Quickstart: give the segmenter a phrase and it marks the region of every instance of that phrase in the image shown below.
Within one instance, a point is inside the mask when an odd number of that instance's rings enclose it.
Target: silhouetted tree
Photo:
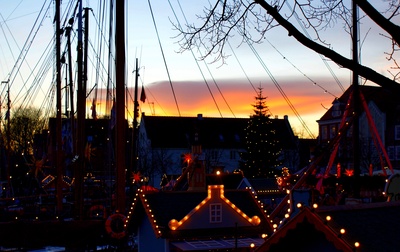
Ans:
[[[398,1],[390,0],[385,3],[381,1],[374,1],[371,5],[367,0],[339,1],[327,1],[323,0],[317,1],[261,0],[217,0],[214,5],[210,4],[196,17],[200,22],[189,24],[185,30],[177,24],[176,28],[181,32],[180,43],[182,51],[201,45],[202,54],[201,58],[214,57],[213,61],[225,60],[226,56],[224,49],[229,38],[238,33],[242,38],[242,43],[260,43],[267,37],[266,33],[275,27],[282,27],[287,30],[289,36],[294,38],[304,46],[326,57],[342,67],[358,73],[358,75],[383,87],[389,88],[396,91],[400,91],[400,86],[398,81],[400,69],[394,54],[399,50],[400,38],[400,27],[395,23],[400,12],[400,5]],[[387,51],[382,55],[393,64],[387,69],[392,78],[386,77],[380,68],[376,70],[359,63],[355,63],[352,58],[333,50],[329,42],[322,36],[321,31],[326,31],[341,22],[346,32],[350,33],[353,27],[352,17],[353,1],[363,12],[358,16],[364,19],[368,18],[382,30],[378,33],[388,39]],[[299,27],[305,29],[298,29],[294,24],[299,23]],[[308,31],[312,33],[313,37],[309,35]]]
[[[12,188],[9,195],[13,195],[17,196],[31,194],[34,188],[38,188],[37,174],[41,172],[42,166],[41,162],[36,162],[33,156],[33,142],[35,133],[41,132],[44,122],[39,109],[31,107],[26,108],[20,108],[10,113],[9,124],[7,122],[2,130],[7,136],[3,140],[8,151],[6,155],[2,155],[1,158],[6,160],[9,167]],[[25,176],[30,169],[32,172],[33,176]]]
[[[254,109],[254,114],[250,117],[247,128],[245,129],[246,139],[246,152],[242,153],[242,160],[245,160],[244,167],[242,167],[245,176],[249,178],[268,177],[274,177],[277,171],[276,169],[281,163],[279,160],[279,156],[281,152],[278,139],[277,139],[268,107],[266,104],[266,98],[262,94],[262,88],[259,88],[258,95],[255,97],[256,103],[252,105]]]
[[[41,132],[42,128],[44,124],[43,122],[44,118],[43,118],[39,109],[31,107],[19,109],[14,112],[11,117],[10,126],[9,132],[6,126],[4,131],[10,133],[11,147],[11,152],[19,153],[32,154],[32,149],[33,140],[35,133]]]

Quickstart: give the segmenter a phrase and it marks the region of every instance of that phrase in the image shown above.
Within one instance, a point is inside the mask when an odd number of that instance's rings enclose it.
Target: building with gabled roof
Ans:
[[[196,117],[147,116],[143,113],[140,123],[138,133],[138,169],[146,172],[153,182],[153,186],[158,186],[159,181],[164,174],[181,174],[183,166],[185,168],[185,154],[192,153],[194,147],[198,148],[197,152],[201,153],[205,166],[207,174],[218,170],[223,172],[226,171],[232,172],[239,167],[240,153],[245,151],[245,129],[248,124],[249,118],[216,118],[204,117],[200,114]],[[298,139],[294,135],[286,115],[283,119],[273,118],[272,122],[276,131],[277,138],[282,145],[282,152],[284,162],[283,166],[289,167],[294,170],[298,169],[299,162],[298,151]]]
[[[367,172],[371,163],[374,170],[381,170],[380,160],[376,145],[373,140],[375,135],[378,135],[386,149],[390,162],[394,169],[399,169],[400,165],[400,101],[397,94],[384,88],[376,86],[359,85],[358,90],[364,98],[357,94],[357,99],[360,111],[359,122],[359,129],[360,151],[360,159],[362,168],[361,172]],[[353,116],[354,108],[353,102],[356,96],[353,92],[353,87],[351,86],[339,97],[332,102],[332,105],[321,118],[317,121],[319,126],[319,143],[321,146],[328,145],[337,135],[340,130],[339,128],[343,115],[347,115],[346,122],[349,122],[356,117]],[[341,163],[342,167],[353,167],[353,133],[352,124],[349,123],[350,127],[342,133],[340,148],[338,152],[338,159]],[[362,104],[363,98],[374,123],[376,134],[374,132],[372,127],[368,124],[368,116]]]
[[[251,190],[224,190],[224,185],[209,185],[206,191],[164,191],[152,192],[138,191],[131,208],[131,217],[128,225],[131,232],[137,234],[138,251],[206,251],[220,249],[227,251],[238,249],[242,251],[249,251],[251,244],[259,246],[264,242],[264,238],[272,233],[272,228],[262,206],[257,201]]]
[[[336,252],[340,251],[349,252],[360,251],[364,252],[387,251],[398,251],[400,246],[400,240],[398,239],[400,220],[400,201],[394,202],[385,202],[366,204],[347,205],[311,208],[312,207],[301,207],[299,213],[284,222],[256,251],[266,251],[270,252],[281,251],[289,251],[293,249],[296,251],[321,251]]]

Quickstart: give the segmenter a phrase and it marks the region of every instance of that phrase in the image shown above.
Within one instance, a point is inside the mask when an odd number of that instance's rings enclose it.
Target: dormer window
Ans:
[[[337,117],[341,116],[340,103],[341,102],[337,99],[335,99],[333,103],[332,110],[332,115],[333,117]]]
[[[209,205],[209,209],[210,223],[221,223],[222,221],[222,204],[218,203],[216,204],[211,204]]]

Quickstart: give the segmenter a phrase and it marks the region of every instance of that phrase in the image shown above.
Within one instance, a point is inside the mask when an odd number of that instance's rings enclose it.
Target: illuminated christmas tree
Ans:
[[[277,139],[271,117],[270,119],[271,114],[266,103],[266,98],[262,94],[262,89],[260,86],[258,94],[255,98],[256,102],[252,105],[254,108],[254,114],[250,117],[247,128],[245,129],[246,139],[246,152],[242,153],[242,162],[243,160],[242,168],[245,176],[249,178],[270,177],[274,177],[278,172],[277,168],[281,163],[279,159],[281,148]]]

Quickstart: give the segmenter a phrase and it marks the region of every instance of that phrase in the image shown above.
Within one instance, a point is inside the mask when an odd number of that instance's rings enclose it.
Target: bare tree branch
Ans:
[[[378,25],[389,34],[393,37],[392,38],[396,41],[396,43],[400,45],[400,26],[396,25],[390,21],[386,18],[373,7],[368,1],[364,0],[355,0],[358,6]]]
[[[224,53],[224,47],[230,37],[237,33],[242,37],[242,43],[261,43],[267,32],[276,27],[280,26],[287,30],[288,34],[306,47],[330,59],[341,67],[357,72],[360,76],[385,88],[400,92],[400,85],[396,80],[400,74],[389,72],[393,79],[387,77],[366,66],[359,64],[331,49],[329,43],[321,38],[319,32],[333,27],[341,20],[344,25],[344,30],[350,33],[352,26],[352,10],[347,6],[348,2],[343,0],[333,1],[322,0],[318,1],[306,0],[293,0],[294,6],[290,7],[288,0],[217,0],[215,4],[206,9],[204,17],[197,16],[203,22],[200,26],[188,25],[186,31],[175,26],[181,33],[180,45],[182,51],[197,47],[201,48],[205,51],[202,55],[202,60],[210,56],[214,56],[213,62],[221,60],[223,63],[227,57]],[[392,51],[387,59],[396,65],[391,69],[399,72],[399,67],[393,56],[399,47],[400,35],[400,27],[390,21],[390,19],[386,18],[366,0],[354,0],[366,15],[362,18],[368,17],[392,37],[384,36],[393,40]],[[305,27],[313,30],[316,40],[312,40],[296,28],[292,23],[291,17],[301,20]],[[390,18],[397,16],[400,4],[393,0],[389,4]],[[289,6],[285,10],[288,15],[284,16],[284,4]],[[260,5],[261,9],[255,8]]]
[[[255,2],[261,5],[267,12],[270,15],[283,27],[288,31],[289,36],[292,36],[302,44],[318,53],[323,55],[328,58],[332,60],[339,65],[350,70],[356,70],[359,74],[361,76],[381,86],[395,91],[400,93],[400,85],[396,82],[378,73],[372,69],[359,64],[354,64],[353,60],[344,57],[336,52],[313,41],[306,37],[289,22],[279,14],[277,10],[273,7],[263,0],[255,0]]]

